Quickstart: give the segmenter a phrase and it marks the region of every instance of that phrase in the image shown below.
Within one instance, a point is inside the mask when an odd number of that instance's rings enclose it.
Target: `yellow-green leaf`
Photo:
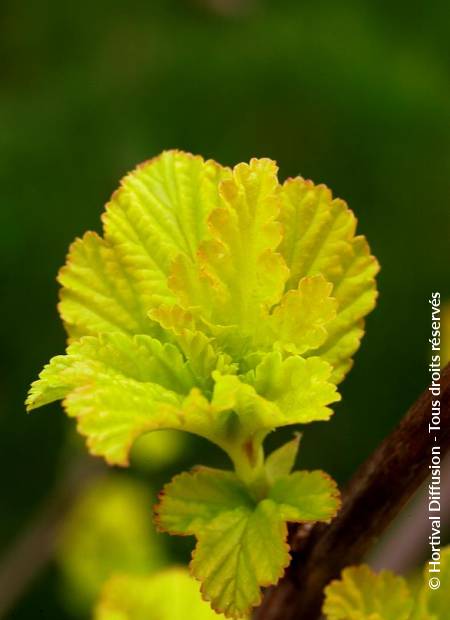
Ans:
[[[267,159],[253,160],[248,164],[240,164],[234,168],[232,178],[224,181],[220,184],[221,205],[211,212],[209,219],[211,238],[200,245],[197,261],[194,265],[183,254],[178,258],[171,276],[171,287],[184,307],[198,308],[200,318],[213,325],[235,325],[243,338],[253,331],[255,321],[264,309],[278,302],[282,294],[288,271],[281,256],[275,252],[281,238],[281,226],[276,220],[279,210],[279,190],[274,162]]]
[[[127,334],[152,333],[152,325],[147,315],[146,306],[141,299],[136,287],[126,271],[116,250],[106,241],[95,233],[87,232],[82,239],[78,239],[71,245],[66,264],[59,272],[58,280],[61,285],[59,311],[71,340],[74,340],[82,336],[114,331]]]
[[[378,574],[373,571],[366,565],[357,567],[351,567],[343,570],[341,579],[332,582],[325,590],[325,599],[323,611],[328,620],[409,620],[413,607],[413,600],[406,583],[404,579],[385,570]]]
[[[181,474],[165,487],[160,497],[160,503],[156,508],[156,520],[160,529],[177,534],[197,536],[197,543],[191,564],[192,573],[202,582],[202,591],[205,598],[210,601],[214,609],[228,616],[237,618],[247,615],[252,607],[258,604],[261,596],[260,588],[277,582],[290,560],[287,542],[287,521],[327,521],[335,515],[339,505],[339,496],[334,482],[320,472],[300,472],[280,477],[272,486],[270,480],[264,481],[252,490],[244,485],[235,473],[201,468],[189,473]]]
[[[293,439],[276,449],[266,458],[265,467],[266,472],[269,479],[272,483],[282,476],[290,474],[294,467],[301,438],[300,434],[296,433]]]
[[[364,318],[375,306],[377,295],[374,278],[379,269],[376,259],[370,255],[370,249],[364,237],[358,236],[353,239],[352,246],[352,255],[343,263],[344,273],[334,285],[332,293],[337,302],[337,314],[335,319],[327,324],[328,337],[324,344],[312,353],[330,362],[334,368],[333,380],[338,383],[343,379],[352,365],[352,357],[359,347],[361,339],[364,333]]]
[[[347,371],[363,332],[363,318],[374,305],[376,264],[363,237],[355,237],[356,220],[343,201],[333,199],[328,189],[297,178],[279,184],[276,163],[268,159],[252,159],[249,164],[239,164],[232,170],[180,151],[169,151],[145,163],[124,178],[103,214],[103,237],[91,232],[74,243],[59,278],[62,285],[60,310],[73,346],[80,343],[80,349],[68,348],[67,355],[54,358],[33,385],[27,403],[31,409],[62,398],[69,415],[78,418],[78,429],[87,436],[90,449],[113,463],[125,464],[132,441],[147,431],[172,428],[200,434],[223,447],[235,462],[237,450],[257,454],[266,435],[278,426],[328,419],[332,413],[328,406],[340,399],[335,387]]]
[[[207,215],[219,202],[218,192],[219,180],[229,177],[230,171],[213,161],[205,161],[200,157],[177,151],[166,151],[159,157],[144,163],[124,178],[118,191],[114,193],[103,217],[104,238],[90,232],[81,240],[77,240],[71,248],[66,265],[60,272],[59,280],[62,285],[60,311],[71,339],[108,331],[124,331],[131,334],[153,332],[148,316],[149,309],[163,302],[174,301],[167,280],[172,262],[180,252],[192,257],[205,234]]]
[[[110,464],[126,464],[131,446],[137,437],[146,432],[163,428],[182,428],[181,406],[194,384],[193,375],[177,348],[170,344],[161,345],[159,341],[145,335],[130,337],[120,333],[106,333],[96,338],[86,336],[70,346],[66,356],[57,356],[43,370],[38,381],[33,384],[27,402],[28,408],[32,409],[58,398],[65,398],[64,405],[69,416],[77,418],[79,431],[88,438],[88,444],[93,454],[103,455]]]
[[[335,482],[323,472],[319,471],[308,472],[304,471],[299,471],[278,478],[271,488],[268,497],[277,503],[281,516],[287,521],[294,522],[301,522],[330,521],[336,514],[340,506],[340,495]]]
[[[256,368],[253,379],[256,392],[269,402],[276,404],[282,415],[276,422],[276,426],[288,425],[298,423],[306,423],[317,420],[326,420],[333,414],[328,405],[341,399],[334,384],[330,382],[331,366],[317,357],[313,357],[305,359],[299,356],[292,356],[283,360],[279,352],[274,352],[265,356],[260,364]],[[251,374],[247,379],[251,381]]]
[[[276,505],[269,500],[263,500],[252,510],[241,508],[218,515],[198,537],[198,542],[191,565],[192,573],[202,582],[202,593],[216,611],[223,613],[228,617],[239,618],[246,617],[253,606],[258,605],[261,598],[260,588],[276,583],[283,573],[290,560],[289,549],[286,542],[287,532],[286,524],[280,519]]]
[[[224,512],[233,510],[240,507],[252,508],[254,504],[248,490],[233,472],[200,467],[192,472],[179,474],[165,487],[160,495],[160,504],[156,507],[157,523],[163,530],[183,535],[195,535],[202,531],[215,517]]]
[[[266,339],[270,335],[270,344],[277,346],[292,354],[302,354],[321,345],[327,338],[327,325],[336,315],[336,302],[330,295],[333,286],[320,275],[301,278],[297,289],[288,291],[282,299],[280,305],[275,308],[273,312],[268,318],[268,326],[272,331],[271,335],[267,327],[264,331]]]
[[[328,337],[322,346],[311,354],[321,356],[334,366],[333,379],[337,382],[341,381],[351,366],[351,358],[358,348],[363,332],[363,318],[373,309],[376,298],[375,276],[378,270],[377,261],[370,253],[366,240],[360,236],[355,237],[356,219],[343,200],[334,199],[329,189],[323,185],[316,185],[301,178],[294,178],[285,182],[281,190],[282,204],[280,220],[284,227],[284,236],[279,248],[291,273],[287,285],[290,290],[296,288],[301,278],[320,274],[333,285],[332,294],[337,303],[337,317],[327,325]]]
[[[207,602],[203,601],[200,594],[198,582],[182,567],[175,567],[147,576],[116,575],[105,584],[94,614],[95,620],[185,620],[189,618],[197,620],[219,620],[224,617],[215,613]]]

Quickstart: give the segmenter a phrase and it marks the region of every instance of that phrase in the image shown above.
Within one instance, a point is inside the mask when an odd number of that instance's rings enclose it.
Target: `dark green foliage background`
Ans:
[[[350,203],[381,264],[379,307],[368,322],[367,335],[331,424],[317,424],[304,435],[301,466],[325,468],[342,483],[391,428],[427,383],[430,291],[439,289],[444,298],[450,298],[449,241],[450,103],[448,2],[380,2],[291,0],[247,2],[244,12],[213,9],[228,2],[135,1],[23,2],[1,2],[0,53],[2,72],[0,88],[0,272],[2,296],[0,395],[1,546],[6,546],[25,526],[65,466],[61,450],[68,422],[55,405],[27,418],[22,404],[28,385],[47,359],[64,348],[64,335],[56,311],[57,288],[55,277],[70,242],[87,229],[99,229],[99,215],[121,176],[137,163],[173,146],[232,164],[256,156],[269,156],[279,161],[281,178],[298,174],[326,184]],[[11,618],[65,618],[68,614],[58,607],[57,578],[50,568],[13,613]],[[201,443],[205,463],[220,463],[221,456]],[[188,464],[201,460],[198,450]]]

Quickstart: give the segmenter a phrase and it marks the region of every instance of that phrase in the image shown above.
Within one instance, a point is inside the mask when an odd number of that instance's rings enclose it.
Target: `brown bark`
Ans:
[[[416,490],[430,474],[431,450],[436,436],[441,449],[441,460],[450,447],[450,364],[442,371],[440,400],[441,408],[441,418],[440,431],[430,434],[428,428],[431,418],[431,402],[434,398],[428,388],[411,407],[396,429],[389,435],[354,475],[344,492],[342,509],[331,525],[316,525],[309,533],[301,525],[292,529],[291,538],[293,561],[285,576],[278,585],[267,590],[261,606],[257,609],[254,616],[255,620],[317,620],[320,616],[324,587],[333,579],[337,577],[345,566],[359,563]]]

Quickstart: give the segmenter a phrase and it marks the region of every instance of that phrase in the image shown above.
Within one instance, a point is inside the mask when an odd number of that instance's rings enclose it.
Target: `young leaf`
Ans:
[[[113,577],[105,584],[94,614],[94,620],[184,620],[188,617],[197,620],[219,620],[224,617],[215,613],[207,603],[203,601],[200,595],[198,583],[193,578],[189,576],[188,571],[180,567],[176,567],[148,576],[117,575]]]
[[[358,236],[353,239],[351,257],[343,264],[345,270],[339,281],[334,284],[333,293],[337,302],[337,314],[335,319],[327,324],[328,337],[324,344],[312,353],[330,362],[334,369],[332,379],[338,383],[343,379],[352,365],[352,357],[359,347],[361,339],[364,333],[364,317],[372,310],[375,304],[377,295],[374,278],[379,269],[376,259],[370,255],[370,249],[364,237]]]
[[[181,404],[194,384],[193,374],[174,345],[164,344],[145,335],[132,337],[119,333],[105,333],[97,338],[85,337],[69,346],[66,356],[55,357],[43,370],[38,381],[33,384],[26,404],[30,410],[58,398],[65,398],[64,405],[69,416],[77,418],[79,431],[87,437],[92,453],[102,455],[110,464],[126,464],[132,443],[142,433],[163,428],[182,428]]]
[[[160,303],[174,301],[167,280],[172,262],[180,252],[193,256],[206,231],[206,219],[211,209],[218,204],[218,188],[220,180],[229,177],[230,171],[216,163],[178,151],[169,151],[156,158],[144,163],[123,179],[120,189],[114,194],[103,217],[104,239],[91,232],[71,246],[66,266],[60,271],[59,280],[62,285],[60,312],[70,336],[74,338],[109,331],[124,331],[129,334],[154,332],[147,315],[149,310]]]
[[[172,533],[197,536],[197,544],[191,564],[192,573],[202,582],[202,595],[210,601],[214,609],[230,617],[243,617],[260,601],[260,588],[277,582],[290,560],[287,543],[287,521],[327,521],[335,515],[339,506],[339,498],[335,484],[321,472],[298,472],[281,478],[263,494],[254,494],[232,472],[199,468],[193,472],[179,475],[163,489],[160,503],[156,508],[156,517],[159,528]]]
[[[272,335],[267,329],[265,336],[271,335],[269,342],[290,353],[300,355],[323,344],[327,337],[326,325],[336,316],[336,302],[330,295],[333,286],[320,275],[301,278],[297,289],[288,291],[283,297],[280,304],[268,318],[269,327],[273,330]]]
[[[48,402],[65,396],[71,389],[84,385],[101,377],[123,376],[142,383],[152,382],[180,394],[186,394],[195,384],[195,377],[177,347],[171,344],[162,344],[157,340],[145,335],[139,335],[132,337],[117,332],[101,334],[97,337],[84,337],[68,347],[66,356],[56,356],[44,369],[39,378],[33,385],[26,404],[32,409],[42,405],[43,401]],[[57,390],[58,395],[52,393]]]
[[[232,511],[238,508],[247,508],[251,511],[255,503],[244,484],[239,480],[233,472],[199,467],[192,472],[179,474],[166,486],[160,495],[160,503],[155,509],[157,515],[156,520],[159,527],[173,534],[188,535],[197,535],[217,516],[225,512]]]
[[[339,493],[335,482],[327,475],[320,471],[309,472],[305,471],[298,471],[278,478],[269,491],[268,497],[277,504],[279,512],[283,519],[290,522],[311,522],[320,521],[327,522],[336,514],[340,506]]]
[[[211,602],[212,608],[228,617],[237,618],[246,617],[252,607],[259,604],[261,597],[260,587],[268,586],[277,582],[282,575],[290,560],[289,549],[286,542],[287,526],[280,518],[276,506],[269,500],[262,500],[252,511],[241,508],[217,516],[199,536],[191,565],[192,572],[202,583],[201,590],[205,599]]]
[[[333,414],[327,405],[340,399],[336,386],[328,381],[331,366],[317,358],[304,359],[295,355],[283,361],[280,352],[274,352],[263,356],[263,361],[252,371],[241,378],[235,375],[223,375],[217,371],[213,372],[214,386],[212,398],[209,407],[212,424],[209,428],[210,435],[216,443],[225,449],[233,460],[236,446],[251,446],[253,451],[257,451],[268,433],[274,428],[297,423],[306,423],[317,420],[327,420]],[[200,429],[199,434],[205,431]]]
[[[363,237],[355,236],[356,220],[344,201],[333,198],[329,189],[323,185],[316,185],[301,178],[285,181],[281,191],[282,207],[280,213],[280,220],[284,228],[284,236],[279,248],[290,271],[287,289],[295,289],[302,277],[320,274],[333,285],[332,294],[337,303],[337,317],[326,326],[328,334],[326,341],[312,355],[320,355],[334,366],[333,380],[340,383],[351,366],[351,358],[358,348],[363,332],[363,317],[373,309],[376,299],[375,276],[379,268],[376,259],[371,256],[367,243]]]
[[[236,461],[236,451],[258,451],[266,434],[278,426],[329,419],[331,412],[328,406],[340,398],[333,386],[347,371],[362,334],[362,318],[372,307],[375,297],[373,278],[378,268],[363,237],[354,237],[355,219],[342,201],[332,200],[330,191],[297,178],[279,186],[276,163],[264,158],[229,169],[179,151],[170,151],[142,165],[126,177],[108,205],[103,218],[103,238],[92,232],[74,243],[58,279],[62,285],[60,311],[73,345],[81,346],[53,359],[34,383],[27,402],[30,410],[62,397],[69,415],[76,417],[93,453],[102,455],[111,463],[125,464],[131,443],[142,433],[163,428],[181,429],[199,434],[219,444]]]
[[[70,247],[66,264],[58,273],[58,281],[62,286],[58,308],[71,341],[83,336],[115,331],[127,334],[152,334],[154,330],[147,316],[146,308],[114,248],[94,232],[88,232],[80,239],[75,240]]]
[[[267,458],[265,464],[265,469],[270,482],[272,482],[283,476],[290,474],[294,467],[301,438],[300,433],[296,433],[293,439],[272,452]]]
[[[333,581],[325,590],[325,600],[323,610],[328,620],[448,620],[450,577],[450,546],[441,549],[440,573],[430,574],[428,564],[424,568],[423,584],[414,579],[410,581],[409,586],[403,578],[386,571],[377,574],[367,566],[351,567],[343,570],[340,580]],[[438,577],[440,584],[437,589],[431,589],[429,581],[431,577]]]
[[[396,576],[388,571],[383,571],[379,574],[375,573],[367,566],[344,568],[341,579],[332,582],[325,590],[325,600],[323,611],[328,620],[409,620],[413,607],[413,600],[405,580],[401,577]]]
[[[281,240],[281,227],[276,220],[279,210],[279,189],[277,181],[275,163],[267,159],[253,160],[248,164],[240,164],[234,168],[232,177],[221,184],[219,189],[221,205],[212,211],[209,218],[211,239],[206,239],[200,245],[196,260],[192,261],[185,254],[180,254],[174,262],[170,279],[170,287],[178,298],[178,304],[186,311],[190,311],[197,327],[215,339],[222,350],[237,358],[246,353],[254,340],[258,324],[270,307],[280,300],[288,273],[282,257],[274,251]]]
[[[32,386],[27,402],[29,410],[62,397],[68,415],[77,419],[79,432],[88,438],[88,445],[93,454],[103,455],[110,464],[127,464],[129,451],[135,439],[145,432],[162,429],[180,429],[201,435],[232,451],[237,438],[242,444],[259,433],[259,444],[270,430],[277,426],[328,418],[331,412],[326,405],[339,398],[334,385],[327,382],[330,366],[316,358],[305,359],[293,357],[283,361],[279,353],[270,354],[256,369],[254,382],[258,390],[233,375],[221,375],[219,371],[213,371],[213,394],[209,402],[195,386],[201,384],[192,368],[192,364],[185,360],[177,347],[143,335],[132,337],[119,333],[105,333],[96,338],[84,337],[70,345],[66,356],[55,357]],[[218,366],[223,358],[219,356],[215,361]]]
[[[333,412],[328,408],[329,404],[339,401],[341,397],[337,391],[335,385],[329,381],[331,370],[330,365],[319,358],[313,357],[305,359],[299,356],[292,356],[283,360],[279,352],[274,352],[264,356],[261,362],[255,369],[254,380],[250,374],[247,380],[252,381],[258,394],[268,401],[276,404],[282,414],[282,418],[276,422],[276,426],[300,423],[306,423],[318,420],[328,420]]]
[[[69,416],[77,418],[77,430],[87,438],[87,444],[92,454],[102,456],[111,465],[128,465],[129,452],[134,442],[141,434],[155,430],[182,427],[181,399],[178,395],[158,385],[150,383],[141,383],[125,377],[112,376],[99,378],[84,386],[69,393],[64,402],[64,406]]]
[[[210,213],[209,224],[212,238],[200,244],[197,264],[191,262],[181,256],[175,264],[170,281],[172,289],[185,307],[200,307],[202,319],[219,325],[237,325],[244,334],[250,330],[262,307],[269,307],[280,299],[288,273],[282,257],[274,251],[281,239],[281,227],[276,220],[279,210],[278,185],[276,176],[277,166],[269,159],[252,159],[249,165],[240,163],[234,170],[232,178],[224,181],[220,187],[221,205]]]

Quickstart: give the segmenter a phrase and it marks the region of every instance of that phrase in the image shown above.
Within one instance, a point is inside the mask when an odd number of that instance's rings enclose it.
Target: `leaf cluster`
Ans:
[[[286,543],[286,521],[331,520],[339,505],[335,484],[320,472],[291,472],[297,445],[265,459],[263,441],[277,427],[328,420],[332,413],[329,406],[341,399],[337,387],[350,368],[363,333],[364,317],[375,306],[377,265],[363,236],[356,236],[356,219],[351,211],[325,187],[297,177],[279,184],[276,164],[268,159],[254,159],[231,169],[179,151],[169,151],[143,164],[124,178],[103,214],[103,236],[90,232],[74,242],[59,277],[61,288],[59,310],[70,339],[65,354],[53,358],[31,388],[27,402],[29,410],[61,398],[68,416],[73,417],[91,452],[113,465],[127,465],[131,446],[142,434],[163,429],[183,430],[206,438],[224,450],[233,462],[234,472],[202,469],[176,477],[167,487],[157,512],[159,526],[171,532],[196,536],[198,543],[192,563],[193,572],[202,582],[203,595],[219,611],[238,618],[259,602],[260,587],[276,582],[290,560]]]

